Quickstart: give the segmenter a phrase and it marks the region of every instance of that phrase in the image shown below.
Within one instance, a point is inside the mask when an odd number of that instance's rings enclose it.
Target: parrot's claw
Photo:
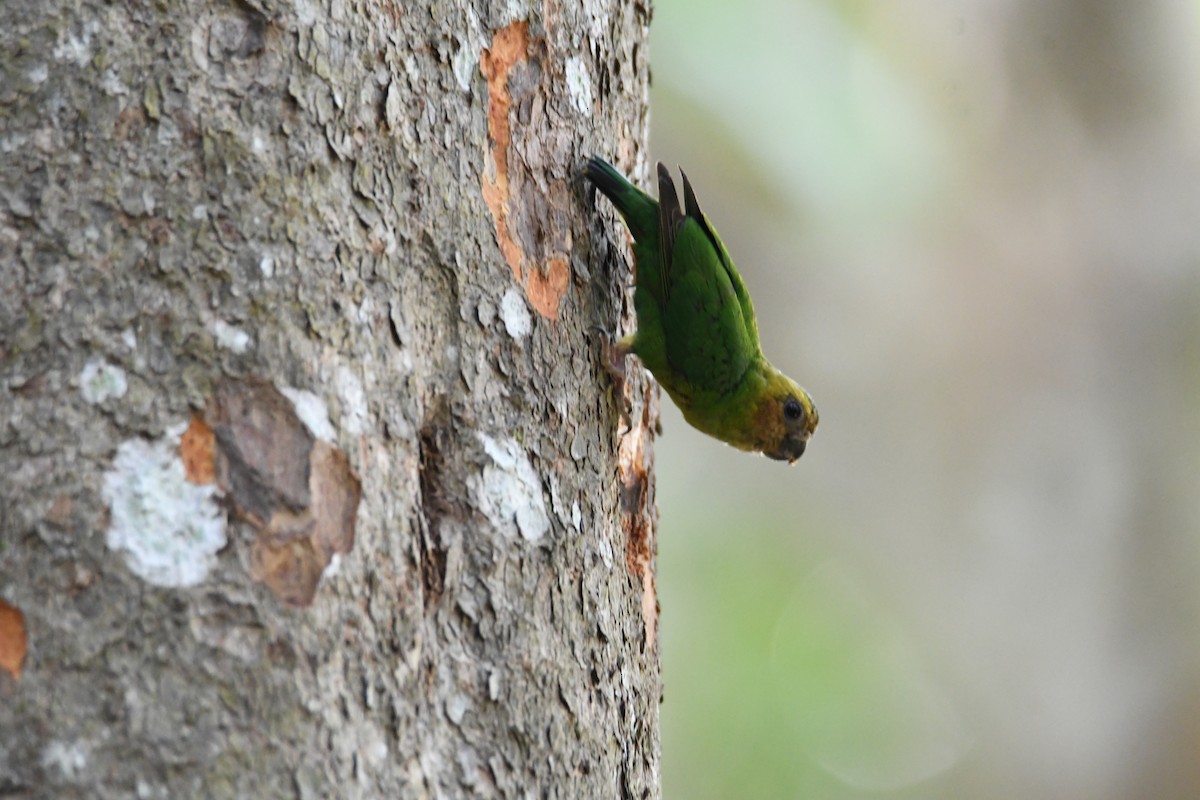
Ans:
[[[631,407],[626,398],[625,386],[627,381],[626,356],[631,352],[632,344],[631,337],[627,337],[615,342],[607,332],[600,328],[596,328],[601,334],[601,365],[613,381],[613,391],[619,407],[620,417],[627,425],[618,435],[623,435],[631,429]]]
[[[602,344],[601,358],[604,369],[618,386],[623,389],[627,377],[626,364],[626,357],[629,352],[628,348],[622,346],[622,342],[613,343],[609,338],[605,337]]]

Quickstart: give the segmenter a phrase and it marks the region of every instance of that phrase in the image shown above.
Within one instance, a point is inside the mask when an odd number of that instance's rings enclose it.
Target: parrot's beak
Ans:
[[[786,461],[790,464],[794,464],[806,450],[807,439],[801,439],[797,437],[789,437],[782,442],[778,449],[763,454],[774,460]]]

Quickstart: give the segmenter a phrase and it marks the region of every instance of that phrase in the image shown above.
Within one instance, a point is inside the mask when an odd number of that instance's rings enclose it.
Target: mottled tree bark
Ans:
[[[652,388],[639,372],[626,386],[627,419],[600,365],[597,330],[629,326],[627,246],[608,209],[598,213],[574,175],[587,152],[603,152],[639,177],[646,172],[647,7],[618,0],[566,4],[235,1],[171,3],[11,0],[0,33],[0,795],[24,797],[658,797],[660,687],[653,574]]]

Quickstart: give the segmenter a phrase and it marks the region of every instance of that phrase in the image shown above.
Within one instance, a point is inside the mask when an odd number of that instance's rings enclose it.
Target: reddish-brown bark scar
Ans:
[[[8,673],[14,681],[19,680],[28,647],[27,633],[23,613],[17,608],[0,599],[0,668]]]
[[[347,554],[353,546],[361,488],[345,454],[330,443],[315,439],[296,413],[292,402],[267,381],[251,380],[224,382],[206,406],[202,426],[211,429],[216,481],[239,516],[249,522],[257,534],[252,549],[252,577],[266,584],[277,598],[292,605],[307,606],[312,600],[323,572],[336,554]]]
[[[180,438],[180,455],[184,465],[186,480],[198,485],[209,485],[215,481],[214,447],[215,443],[213,430],[197,415],[192,417],[189,425]]]
[[[521,283],[523,254],[519,245],[510,234],[508,223],[509,182],[508,173],[508,155],[511,139],[509,115],[512,100],[507,85],[508,75],[515,64],[526,59],[528,44],[528,25],[526,21],[517,21],[497,31],[492,39],[492,46],[482,52],[480,60],[481,70],[488,83],[488,126],[490,150],[494,172],[490,175],[485,173],[482,188],[484,199],[493,217],[500,248],[517,281]]]
[[[515,98],[510,88],[510,78],[521,64],[528,62],[538,43],[529,38],[527,21],[518,21],[496,31],[489,48],[483,50],[480,57],[480,67],[488,88],[488,145],[485,155],[486,164],[481,186],[483,198],[492,216],[499,248],[517,283],[524,288],[529,304],[544,318],[555,319],[570,282],[570,267],[566,256],[570,248],[569,232],[546,219],[530,202],[529,192],[548,192],[546,201],[552,205],[568,203],[571,195],[565,182],[546,174],[546,164],[540,165],[536,177],[522,160],[510,158],[519,133],[534,140],[539,147],[551,147],[556,140],[540,129],[514,132],[512,114],[515,101],[526,101],[531,92],[540,92],[540,84],[523,84],[521,97]],[[548,161],[569,160],[569,154],[558,153],[562,160],[549,157]],[[531,236],[530,219],[541,230]],[[546,121],[546,114],[536,117]]]
[[[641,584],[641,605],[647,649],[652,650],[657,642],[658,606],[655,583],[654,566],[655,544],[654,537],[655,515],[653,499],[653,474],[650,468],[653,458],[653,432],[656,409],[655,392],[648,384],[641,418],[621,440],[618,455],[618,472],[622,491],[621,522],[626,538],[626,567],[633,578]]]

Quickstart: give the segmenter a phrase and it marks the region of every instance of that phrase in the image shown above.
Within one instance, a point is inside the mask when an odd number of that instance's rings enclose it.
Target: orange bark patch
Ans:
[[[214,446],[215,442],[212,429],[198,416],[193,416],[187,429],[181,436],[180,447],[180,456],[185,468],[185,475],[188,481],[198,485],[212,484],[215,480]]]
[[[547,264],[547,270],[544,275],[538,271],[531,272],[526,283],[526,293],[531,305],[545,318],[553,319],[557,317],[559,304],[566,292],[570,277],[570,268],[564,257],[552,257]]]
[[[19,680],[28,647],[27,636],[23,613],[15,607],[0,599],[0,668],[9,673],[13,680]]]
[[[526,21],[517,21],[496,32],[491,48],[483,50],[480,60],[481,70],[488,83],[488,127],[492,170],[485,174],[482,187],[484,199],[492,214],[501,250],[517,281],[521,281],[522,252],[520,247],[509,234],[508,223],[509,180],[508,175],[508,152],[511,140],[509,117],[512,100],[507,84],[509,73],[517,63],[525,60],[528,46],[528,26]]]
[[[558,176],[571,175],[571,143],[576,138],[550,128],[562,117],[546,113],[547,93],[542,91],[541,71],[536,68],[543,42],[529,38],[527,21],[517,21],[495,32],[490,48],[482,50],[479,67],[488,84],[488,138],[481,192],[493,219],[498,246],[517,283],[524,288],[529,302],[542,317],[555,320],[569,285],[570,231],[559,217],[570,217],[548,213],[553,208],[568,208],[572,198],[569,181]],[[521,157],[525,148],[537,149],[536,157]],[[514,108],[534,109],[515,118]]]

